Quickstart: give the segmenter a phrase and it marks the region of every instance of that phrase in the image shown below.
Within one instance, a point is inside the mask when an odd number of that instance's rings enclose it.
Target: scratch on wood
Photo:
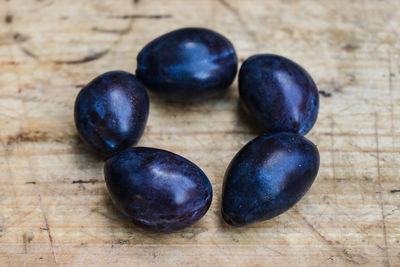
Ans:
[[[379,199],[380,203],[382,220],[383,234],[385,248],[384,253],[385,253],[386,265],[390,267],[389,254],[388,250],[387,237],[387,232],[385,220],[384,208],[383,204],[382,187],[381,177],[380,162],[379,138],[378,129],[378,116],[377,112],[374,113],[375,123],[375,134],[376,148],[377,170],[379,189]]]
[[[170,14],[158,14],[154,15],[136,14],[126,14],[128,15],[124,15],[110,16],[110,18],[123,19],[168,19],[174,17]]]
[[[6,163],[6,170],[8,178],[11,180],[13,197],[13,208],[16,213],[17,218],[18,216],[18,221],[21,221],[20,209],[18,204],[17,201],[17,196],[15,183],[15,179],[13,171],[11,167],[10,160],[10,151],[5,144],[2,143],[4,142],[1,142],[4,148],[3,150],[4,152],[4,159]],[[5,231],[7,229],[7,225],[5,224],[3,224],[2,229],[2,231]]]
[[[246,31],[247,33],[256,44],[258,51],[258,42],[257,35],[255,32],[248,28],[246,23],[243,19],[239,11],[233,6],[225,0],[218,0],[218,2],[233,14],[237,19]]]
[[[20,47],[20,49],[23,53],[29,57],[30,57],[37,60],[40,58],[34,53],[28,49],[24,47]]]
[[[240,14],[238,10],[231,5],[225,0],[218,0],[219,3],[223,5],[223,6],[229,10],[234,14],[241,19],[240,16]]]
[[[123,29],[104,29],[96,27],[93,27],[92,30],[93,31],[101,33],[112,34],[124,35],[129,33],[131,30],[131,25],[129,25],[129,26]]]
[[[272,248],[265,245],[263,245],[263,248],[265,248],[275,253],[280,256],[287,256],[287,254],[281,252],[275,249],[272,249]]]
[[[376,151],[375,149],[371,150],[367,149],[364,149],[360,146],[356,144],[351,144],[352,146],[358,150],[358,152],[366,153],[366,154],[370,155],[370,156],[375,158],[377,157],[376,155]],[[386,152],[390,152],[392,150],[381,150],[382,153],[382,151]]]
[[[308,228],[318,236],[320,240],[321,240],[327,245],[333,249],[337,254],[337,255],[342,257],[344,259],[349,262],[357,265],[361,265],[361,263],[355,260],[353,256],[345,249],[340,249],[334,246],[333,241],[329,240],[316,229],[304,216],[300,214],[297,210],[293,209],[294,212],[301,218]],[[359,257],[364,258],[363,256],[359,255],[358,254]]]
[[[114,236],[113,241],[115,241],[122,245],[129,244],[130,242],[130,240],[126,239],[115,238]]]
[[[368,233],[366,233],[365,229],[361,228],[358,224],[358,223],[353,220],[352,217],[347,214],[348,213],[343,212],[343,213],[346,217],[352,224],[354,226],[358,228],[360,232],[365,234],[368,235]]]
[[[45,212],[43,208],[41,195],[39,193],[39,203],[40,209],[42,213],[45,223],[46,228],[45,229],[47,231],[50,244],[52,253],[54,260],[56,266],[58,266],[57,260],[54,248],[53,239],[51,233],[50,225],[49,225],[47,217]],[[41,228],[43,229],[45,228]]]
[[[26,182],[25,184],[36,184],[36,181],[28,181],[30,182]]]
[[[330,149],[331,161],[331,167],[334,183],[335,198],[335,202],[336,206],[338,205],[337,196],[337,187],[338,189],[337,182],[337,176],[335,162],[335,153],[334,146],[335,148],[334,135],[334,128],[335,122],[331,113],[330,115],[330,141],[331,145]]]
[[[333,241],[329,240],[324,236],[317,230],[316,229],[308,220],[295,209],[292,210],[303,220],[303,221],[308,227],[309,228],[322,240],[328,245],[332,247],[333,243]]]
[[[59,60],[54,62],[54,63],[59,64],[66,64],[71,65],[78,64],[82,64],[97,60],[103,57],[108,54],[110,50],[109,49],[105,49],[107,50],[92,53],[80,59],[72,60]]]
[[[112,221],[116,220],[115,219],[115,217],[110,216],[105,212],[103,212],[99,209],[101,208],[93,208],[92,210],[91,208],[91,212],[97,213]]]
[[[390,190],[390,193],[400,193],[400,189],[393,189],[395,190]]]
[[[352,137],[375,137],[375,133],[364,133],[346,132],[342,131],[334,134],[336,135],[334,136]],[[332,134],[328,132],[327,132],[323,132],[322,134],[326,136],[328,136]],[[381,137],[390,137],[391,135],[384,134],[380,134]],[[224,132],[228,133],[231,131],[226,131]]]
[[[235,255],[228,249],[229,250],[223,249],[221,249],[221,248],[217,242],[215,241],[213,237],[212,236],[210,240],[211,242],[211,243],[215,245],[215,246],[219,251],[223,253],[225,258],[228,258],[234,261],[235,261],[236,255]]]
[[[388,61],[388,70],[389,88],[390,106],[391,124],[392,143],[392,148],[394,148],[395,147],[394,142],[395,141],[394,134],[394,113],[393,94],[393,83],[392,78],[393,72],[392,74],[391,59],[391,55],[389,52]]]

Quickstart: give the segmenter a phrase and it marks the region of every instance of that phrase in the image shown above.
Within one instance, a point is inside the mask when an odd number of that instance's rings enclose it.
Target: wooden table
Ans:
[[[237,0],[135,0],[89,1],[67,0],[1,0],[0,9],[0,266],[54,266],[58,265],[93,266],[326,266],[400,266],[400,19],[399,0],[372,1],[266,0],[241,1]],[[214,201],[208,213],[200,222],[189,228],[169,235],[144,232],[125,221],[113,208],[106,191],[102,170],[104,159],[92,155],[77,137],[73,121],[74,100],[81,87],[97,75],[109,70],[120,69],[134,72],[137,52],[149,41],[168,31],[185,26],[201,26],[213,29],[227,36],[235,44],[241,62],[254,53],[278,53],[299,62],[312,74],[321,91],[321,106],[317,124],[307,137],[318,145],[321,155],[321,166],[318,178],[307,195],[290,211],[272,220],[243,228],[234,228],[224,224],[220,215],[221,185],[225,169],[236,152],[257,134],[238,107],[237,81],[232,85],[229,93],[221,98],[193,105],[172,104],[152,95],[150,118],[140,145],[163,148],[180,154],[197,163],[209,176],[214,188]]]

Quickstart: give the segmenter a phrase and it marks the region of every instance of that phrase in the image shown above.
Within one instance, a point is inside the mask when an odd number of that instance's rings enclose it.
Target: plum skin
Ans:
[[[138,79],[132,74],[122,71],[113,71],[102,74],[93,80],[80,91],[75,101],[74,114],[75,123],[78,133],[85,142],[97,152],[104,155],[110,155],[115,152],[131,146],[137,143],[142,135],[147,122],[149,111],[149,101],[147,93],[144,87]]]
[[[239,74],[239,91],[241,102],[245,110],[253,116],[265,133],[292,132],[304,135],[309,132],[315,123],[317,118],[319,107],[319,97],[317,87],[310,75],[298,64],[284,57],[271,54],[260,54],[248,58],[242,65]]]
[[[155,39],[146,45],[140,52],[137,57],[137,66],[136,75],[145,85],[150,90],[155,92],[167,99],[173,101],[184,102],[188,101],[192,102],[211,98],[224,92],[228,88],[235,78],[237,71],[238,59],[234,48],[231,42],[220,34],[208,29],[202,28],[183,28],[165,34]]]
[[[146,230],[161,232],[172,232],[188,226],[201,219],[210,207],[212,200],[212,187],[210,181],[200,168],[188,160],[174,153],[160,149],[141,147],[127,149],[116,154],[106,161],[104,168],[105,181],[111,198],[118,210],[127,218],[135,224]]]
[[[312,142],[300,135],[292,133],[279,133],[259,136],[251,141],[238,152],[231,162],[225,174],[223,187],[222,208],[222,216],[227,223],[234,226],[243,226],[270,219],[288,210],[304,196],[311,186],[317,175],[320,161],[318,149]]]

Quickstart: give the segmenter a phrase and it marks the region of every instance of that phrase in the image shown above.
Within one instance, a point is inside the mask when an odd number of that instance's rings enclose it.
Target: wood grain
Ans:
[[[184,265],[205,266],[400,266],[400,33],[400,11],[397,0],[372,1],[262,0],[201,0],[115,0],[111,1],[43,0],[1,0],[0,8],[0,266],[180,266]],[[308,136],[321,150],[321,167],[317,180],[307,195],[290,211],[270,221],[239,229],[224,224],[220,215],[221,185],[224,172],[233,155],[258,133],[239,108],[236,81],[224,97],[192,105],[173,104],[151,95],[151,111],[148,125],[139,145],[163,148],[180,154],[197,163],[209,176],[214,188],[214,200],[210,210],[200,222],[182,231],[169,235],[144,232],[125,221],[114,209],[107,195],[102,172],[104,160],[89,153],[77,137],[73,122],[73,105],[75,97],[82,86],[100,73],[115,69],[134,71],[137,52],[149,41],[163,33],[183,26],[199,26],[208,27],[226,35],[235,45],[241,61],[254,53],[276,53],[289,57],[303,65],[313,76],[321,91],[321,108],[317,124]]]

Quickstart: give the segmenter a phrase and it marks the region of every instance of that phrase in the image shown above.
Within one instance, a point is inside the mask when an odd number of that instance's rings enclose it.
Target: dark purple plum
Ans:
[[[271,135],[263,135],[256,138],[243,147],[232,160],[225,174],[223,187],[222,214],[225,221],[229,224],[235,226],[243,226],[273,218],[289,209],[304,196],[311,186],[315,179],[319,168],[319,153],[316,146],[310,141],[300,135],[292,133],[278,133]]]
[[[133,223],[147,230],[163,232],[175,231],[191,225],[203,217],[209,208],[212,200],[212,187],[209,180],[200,168],[188,160],[174,153],[159,149],[140,147],[136,147],[117,153],[106,162],[104,169],[105,180],[112,200],[117,208]]]
[[[146,125],[149,111],[149,100],[145,88],[135,76],[129,73],[121,71],[111,71],[103,74],[97,77],[82,89],[76,98],[74,115],[76,127],[80,136],[88,144],[96,151],[105,155],[109,155],[115,152],[129,147],[137,143],[142,135]]]
[[[241,101],[245,108],[256,120],[261,127],[266,133],[287,132],[292,132],[304,135],[311,130],[316,121],[319,107],[319,97],[317,87],[310,75],[300,66],[294,62],[281,56],[269,54],[263,54],[250,57],[242,64],[239,74],[239,90]]]
[[[234,48],[230,41],[220,34],[208,29],[200,28],[183,28],[163,35],[153,40],[143,48],[137,57],[137,67],[136,74],[141,81],[151,90],[169,100],[183,102],[204,100],[220,94],[225,91],[233,81],[236,75],[238,62],[236,53]]]

